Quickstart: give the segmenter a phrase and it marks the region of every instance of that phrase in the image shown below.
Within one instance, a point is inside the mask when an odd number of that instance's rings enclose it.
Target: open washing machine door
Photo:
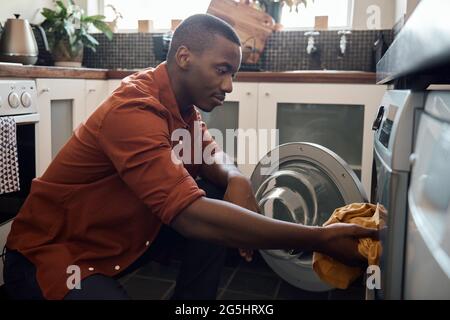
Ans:
[[[361,183],[354,172],[346,162],[331,150],[316,144],[299,142],[280,145],[269,153],[258,163],[251,177],[252,186],[262,214],[270,218],[313,226],[320,226],[327,220],[335,209],[354,202],[367,202],[367,198]],[[291,284],[302,289],[312,291],[326,291],[333,288],[322,282],[312,269],[312,253],[293,250],[260,250],[261,254],[269,266],[282,278]],[[278,156],[278,160],[274,161],[274,155]],[[271,163],[269,168],[266,164]]]

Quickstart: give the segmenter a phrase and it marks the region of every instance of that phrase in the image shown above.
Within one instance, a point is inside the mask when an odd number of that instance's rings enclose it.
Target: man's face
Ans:
[[[197,54],[193,53],[188,75],[187,84],[191,98],[194,104],[203,111],[210,112],[217,106],[222,105],[226,94],[232,92],[232,80],[235,74],[239,69],[241,61],[241,47],[222,36],[215,35],[212,44],[202,52]]]

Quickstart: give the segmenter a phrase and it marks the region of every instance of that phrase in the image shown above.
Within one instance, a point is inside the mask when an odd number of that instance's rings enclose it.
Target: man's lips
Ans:
[[[214,95],[213,97],[219,104],[223,104],[224,99],[225,101],[225,96],[223,95]]]

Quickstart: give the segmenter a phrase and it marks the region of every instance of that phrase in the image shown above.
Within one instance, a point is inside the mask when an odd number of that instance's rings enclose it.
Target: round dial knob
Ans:
[[[31,96],[28,92],[23,92],[21,96],[21,101],[22,105],[26,108],[30,107],[32,103]]]
[[[19,106],[20,102],[18,94],[13,92],[9,94],[8,99],[9,105],[13,108],[17,108]]]

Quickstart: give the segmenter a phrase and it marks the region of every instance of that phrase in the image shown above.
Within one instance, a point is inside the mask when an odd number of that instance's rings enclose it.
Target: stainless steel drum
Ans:
[[[355,202],[366,202],[367,198],[361,183],[354,172],[345,161],[332,151],[319,145],[308,143],[289,143],[277,147],[266,155],[257,165],[251,177],[252,185],[262,214],[270,218],[312,226],[322,225],[336,208]],[[295,247],[290,250],[260,250],[261,254],[270,267],[281,277],[294,286],[311,291],[324,291],[332,289],[317,277],[312,268],[312,252],[300,252]],[[274,161],[272,157],[278,153],[278,160]],[[270,168],[264,165],[271,162]]]

